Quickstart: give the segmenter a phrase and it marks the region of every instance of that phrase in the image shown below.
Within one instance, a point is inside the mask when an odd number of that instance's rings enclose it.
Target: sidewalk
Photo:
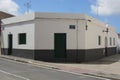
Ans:
[[[82,74],[89,75],[98,76],[106,78],[111,78],[113,80],[120,80],[120,54],[119,54],[105,58],[102,59],[97,61],[92,62],[78,63],[54,63],[39,61],[28,59],[22,58],[11,56],[9,56],[1,55],[1,58],[4,58],[17,61],[25,63],[30,63],[30,64],[38,66],[47,68],[51,69],[55,69],[63,71],[76,73],[78,74]]]

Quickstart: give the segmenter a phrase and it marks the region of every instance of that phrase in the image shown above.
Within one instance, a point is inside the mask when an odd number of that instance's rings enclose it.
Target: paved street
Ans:
[[[63,72],[55,70],[42,68],[33,66],[31,64],[23,63],[18,62],[5,59],[0,58],[0,80],[106,80],[104,79],[97,78],[85,76],[69,73]]]

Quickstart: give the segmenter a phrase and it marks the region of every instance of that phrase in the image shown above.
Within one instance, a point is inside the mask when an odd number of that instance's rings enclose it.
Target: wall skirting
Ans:
[[[13,48],[12,53],[11,55],[19,57],[22,57],[32,59],[46,61],[61,62],[76,62],[91,61],[95,60],[105,57],[104,48],[98,48],[100,49],[95,49],[79,50],[73,50],[75,49],[66,50],[66,53],[67,57],[65,58],[55,58],[54,50],[35,50],[19,49],[14,49]],[[108,56],[116,54],[116,47],[111,47],[113,48],[108,48],[108,52],[107,54]],[[8,50],[7,48],[3,48],[2,50],[2,54],[4,55],[8,55]]]

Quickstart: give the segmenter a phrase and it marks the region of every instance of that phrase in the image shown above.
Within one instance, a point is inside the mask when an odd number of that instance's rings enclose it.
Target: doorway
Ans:
[[[10,34],[8,36],[8,55],[12,55],[13,42],[13,36],[14,35]]]
[[[55,33],[54,36],[54,46],[55,58],[66,58],[66,33]]]
[[[108,56],[108,40],[106,36],[105,39],[105,56]]]

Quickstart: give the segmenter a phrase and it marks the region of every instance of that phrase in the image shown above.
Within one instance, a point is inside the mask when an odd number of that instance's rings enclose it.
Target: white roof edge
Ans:
[[[35,18],[44,18],[48,19],[52,18],[57,19],[85,19],[85,18],[84,14],[80,14],[66,13],[48,13],[40,12],[36,12],[35,14]]]
[[[54,13],[40,12],[32,12],[34,13],[30,13],[19,16],[8,18],[2,20],[3,24],[3,25],[8,24],[17,23],[26,21],[33,20],[36,18],[41,18],[50,19],[51,18],[56,19],[54,18],[59,19],[75,19],[78,20],[76,19],[81,20],[91,20],[91,22],[93,22],[99,25],[104,26],[107,24],[99,20],[97,20],[97,19],[92,17],[85,14],[81,14],[69,13]],[[109,27],[110,29],[115,31],[115,27],[114,29],[113,27],[109,25]]]
[[[85,18],[88,20],[92,20],[90,21],[93,22],[101,26],[102,27],[106,27],[107,24],[108,26],[108,28],[113,31],[116,31],[116,29],[112,26],[107,23],[101,21],[93,17],[89,16],[85,14]]]
[[[17,23],[27,21],[36,19],[35,18],[35,13],[29,13],[27,14],[26,14],[14,17],[3,19],[2,20],[3,25]]]

